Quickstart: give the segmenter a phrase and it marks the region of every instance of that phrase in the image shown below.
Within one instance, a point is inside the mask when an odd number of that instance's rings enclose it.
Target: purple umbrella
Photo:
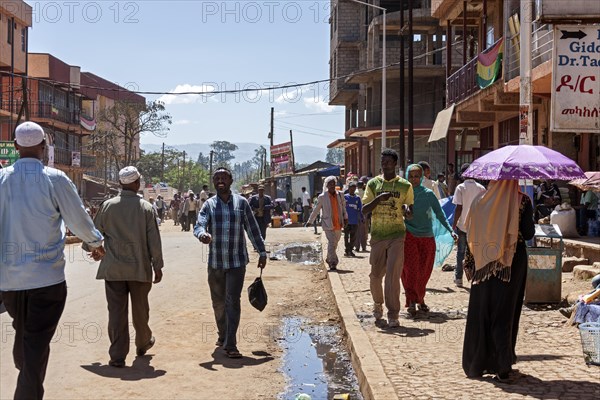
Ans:
[[[545,179],[568,180],[585,177],[584,173],[578,165],[572,160],[558,152],[543,146],[519,145],[510,145],[495,150],[473,161],[468,169],[464,172],[462,176],[486,180],[531,179]]]

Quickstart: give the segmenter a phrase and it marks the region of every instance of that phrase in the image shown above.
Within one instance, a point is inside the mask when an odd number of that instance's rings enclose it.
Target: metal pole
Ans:
[[[400,11],[400,84],[400,96],[399,100],[400,106],[399,125],[400,123],[399,138],[399,164],[403,169],[406,164],[405,156],[406,152],[405,147],[405,97],[404,99],[405,91],[405,57],[404,34],[403,30],[404,28],[404,8],[405,0],[401,0]]]
[[[165,144],[163,141],[162,146],[161,165],[161,182],[164,182],[164,168],[165,160],[164,162],[165,152]]]
[[[413,60],[414,56],[413,51],[414,46],[413,25],[413,0],[408,0],[408,18],[409,30],[408,67],[408,148],[407,163],[413,163],[414,161],[414,69]]]
[[[520,0],[520,7],[521,22],[520,29],[520,41],[521,43],[520,52],[520,127],[519,144],[533,144],[533,131],[531,114],[532,96],[531,68],[532,54],[531,49],[532,45],[531,41],[532,37],[532,0]]]
[[[386,59],[386,9],[383,9],[383,43],[382,47],[383,51],[382,62],[382,148],[386,148],[386,139],[387,117],[387,106],[386,83],[386,68],[387,64]]]
[[[210,155],[209,160],[210,161],[209,168],[210,175],[209,178],[209,188],[213,188],[212,178],[213,174],[213,158],[214,152],[212,149],[209,154]]]

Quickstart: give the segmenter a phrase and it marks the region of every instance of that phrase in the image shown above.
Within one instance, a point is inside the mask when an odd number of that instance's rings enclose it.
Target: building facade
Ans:
[[[520,47],[523,40],[520,36],[520,0],[433,0],[431,13],[445,30],[449,45],[447,51],[453,55],[456,48],[463,50],[459,68],[449,69],[446,78],[446,119],[452,123],[442,132],[436,132],[434,139],[447,138],[451,155],[458,164],[470,161],[492,150],[506,145],[519,144],[520,124],[519,114],[520,100]],[[532,0],[528,3],[533,9],[531,46],[532,54],[531,75],[533,99],[532,118],[533,131],[532,142],[552,148],[575,160],[585,170],[598,170],[600,166],[600,134],[580,132],[552,132],[551,127],[551,117],[553,61],[554,32],[552,23],[559,23],[567,21],[586,24],[597,24],[600,20],[600,3],[575,0]],[[552,7],[564,8],[564,13],[549,20],[544,14],[544,2],[553,2]],[[492,81],[483,81],[481,75],[482,68],[488,67],[497,62],[497,74]],[[579,5],[582,12],[577,16],[573,15]]]
[[[332,0],[330,26],[330,105],[343,105],[346,112],[344,137],[333,142],[327,146],[345,148],[345,172],[373,176],[379,173],[382,131],[382,69],[383,43],[383,12],[373,7],[344,0]],[[437,19],[431,16],[431,0],[413,0],[413,39],[408,36],[408,1],[369,0],[369,4],[386,9],[386,76],[386,146],[399,150],[401,96],[400,91],[400,47],[403,40],[405,51],[404,128],[405,146],[408,150],[408,65],[407,61],[409,42],[413,41],[414,87],[414,158],[410,160],[407,153],[406,162],[426,160],[432,164],[432,171],[444,171],[447,150],[445,141],[429,144],[427,140],[433,126],[437,113],[445,107],[446,36]],[[401,13],[404,20],[404,28],[401,35]]]

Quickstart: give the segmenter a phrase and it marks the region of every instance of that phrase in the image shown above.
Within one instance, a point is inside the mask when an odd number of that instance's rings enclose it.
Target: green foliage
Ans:
[[[164,180],[160,180],[163,172],[161,167],[162,159],[162,152],[142,154],[136,165],[143,176],[146,183],[155,184],[162,181],[175,188],[181,191],[186,191],[190,189],[197,193],[202,190],[202,185],[209,184],[209,171],[202,164],[186,159],[185,165],[183,161],[183,152],[173,148],[165,148],[164,163]]]
[[[219,167],[223,166],[229,168],[230,166],[229,162],[235,158],[233,152],[238,149],[238,146],[227,141],[214,141],[210,146],[213,152],[213,167]]]
[[[345,153],[343,149],[337,148],[330,148],[327,152],[325,161],[332,164],[336,164],[339,165],[344,164]]]

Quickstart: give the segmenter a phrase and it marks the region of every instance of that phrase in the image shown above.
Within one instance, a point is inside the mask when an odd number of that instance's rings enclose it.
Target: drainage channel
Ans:
[[[342,342],[340,329],[336,326],[326,325],[311,325],[306,319],[295,317],[287,317],[283,319],[282,336],[280,340],[280,344],[284,350],[283,365],[282,369],[288,382],[287,390],[278,397],[283,400],[305,400],[340,399],[362,400],[358,382],[352,366],[350,357]]]
[[[291,243],[275,250],[271,257],[272,260],[283,260],[306,265],[315,265],[320,263],[322,259],[321,251],[322,253],[321,243],[315,242],[309,243]]]

